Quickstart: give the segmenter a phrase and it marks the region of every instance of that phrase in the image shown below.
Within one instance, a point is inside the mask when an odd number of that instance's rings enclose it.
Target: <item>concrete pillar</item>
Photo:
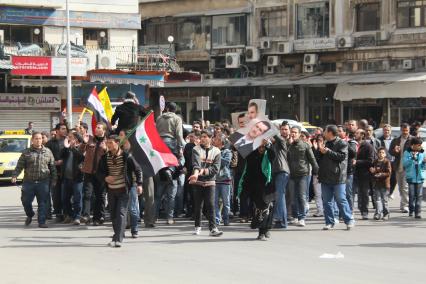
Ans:
[[[299,97],[299,120],[302,121],[307,121],[307,120],[305,116],[305,87],[301,86],[300,88]]]

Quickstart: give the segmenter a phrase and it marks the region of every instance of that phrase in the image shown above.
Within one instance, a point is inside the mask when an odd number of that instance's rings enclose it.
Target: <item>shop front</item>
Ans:
[[[34,129],[38,131],[48,131],[59,121],[61,109],[61,98],[59,94],[26,94],[0,93],[0,110],[1,114],[0,125],[0,130],[21,129],[27,128],[28,122],[32,121],[34,124]]]

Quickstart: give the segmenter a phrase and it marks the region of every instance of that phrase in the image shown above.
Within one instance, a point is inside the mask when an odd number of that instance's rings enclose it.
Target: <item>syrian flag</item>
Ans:
[[[129,134],[128,139],[131,145],[131,153],[141,167],[143,172],[144,177],[151,177],[157,174],[160,169],[167,167],[177,166],[178,162],[177,158],[163,141],[156,128],[154,117],[154,113],[150,112],[140,124]]]
[[[92,130],[94,134],[95,132],[96,124],[101,122],[105,123],[110,129],[110,124],[106,114],[104,106],[103,106],[101,101],[96,90],[95,86],[92,90],[91,94],[89,96],[87,104],[87,108],[92,111]]]

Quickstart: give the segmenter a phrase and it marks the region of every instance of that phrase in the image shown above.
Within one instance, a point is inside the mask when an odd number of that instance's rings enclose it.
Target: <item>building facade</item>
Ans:
[[[59,0],[40,1],[32,0],[7,0],[0,2],[0,108],[2,115],[0,122],[0,129],[11,128],[23,128],[29,120],[34,121],[36,129],[45,130],[49,129],[58,122],[65,106],[66,92],[66,82],[63,72],[54,73],[50,76],[37,76],[37,72],[29,72],[22,76],[14,76],[12,57],[17,56],[25,56],[24,60],[29,60],[35,62],[42,60],[50,60],[65,63],[66,49],[66,12],[65,1]],[[73,77],[73,104],[75,108],[77,118],[86,98],[90,92],[82,92],[93,87],[85,83],[86,71],[100,69],[128,69],[133,67],[137,61],[138,41],[138,33],[141,27],[141,19],[137,0],[121,0],[119,6],[116,1],[102,0],[81,1],[69,0],[70,18],[71,57],[76,58],[84,58],[85,62],[80,77]],[[15,98],[27,99],[30,97],[37,101],[43,102],[45,97],[54,98],[55,104],[41,103],[37,105],[13,104]],[[122,87],[112,85],[110,89],[114,99],[122,96]],[[58,67],[64,70],[65,65]],[[101,88],[103,84],[97,84]]]
[[[402,0],[264,0],[241,1],[176,0],[165,1],[139,0],[142,26],[138,43],[144,46],[173,45],[179,65],[182,69],[197,71],[203,74],[204,80],[198,83],[190,82],[171,83],[155,90],[156,94],[178,102],[189,121],[200,116],[195,109],[196,96],[210,96],[212,104],[208,116],[212,121],[230,117],[230,113],[244,109],[249,98],[263,98],[268,100],[268,115],[272,118],[294,118],[320,126],[330,122],[341,123],[348,119],[371,118],[376,124],[389,123],[396,125],[404,121],[425,120],[426,116],[422,87],[426,72],[426,1]],[[169,35],[173,36],[174,42],[168,43]]]

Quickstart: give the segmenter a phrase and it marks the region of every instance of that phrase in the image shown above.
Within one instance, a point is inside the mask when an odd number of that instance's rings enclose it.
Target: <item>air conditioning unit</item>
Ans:
[[[278,44],[277,51],[278,53],[283,54],[288,54],[293,52],[293,42],[279,42]]]
[[[269,49],[271,48],[271,44],[270,40],[261,40],[260,43],[260,49]]]
[[[308,64],[304,64],[303,67],[303,73],[313,73],[315,71],[316,67],[315,65]]]
[[[260,59],[260,53],[258,48],[256,47],[246,47],[245,56],[245,61],[248,62],[258,62]]]
[[[349,48],[353,47],[354,43],[353,38],[350,36],[342,36],[337,38],[337,47],[340,48]]]
[[[98,69],[109,69],[113,70],[116,69],[116,57],[110,54],[98,54],[97,57]]]
[[[279,56],[268,56],[267,59],[267,66],[271,67],[274,66],[278,66],[279,64]]]
[[[403,60],[403,69],[406,70],[410,70],[414,68],[413,64],[413,60],[409,59],[405,59],[407,60]]]
[[[264,66],[264,74],[274,74],[275,72],[275,70],[273,66]]]
[[[316,54],[305,54],[304,57],[304,64],[307,65],[316,65],[318,62],[318,55]]]
[[[215,59],[210,59],[209,62],[209,72],[215,72],[216,67],[216,63]]]
[[[225,59],[226,63],[226,68],[239,68],[240,66],[240,53],[226,53]]]

